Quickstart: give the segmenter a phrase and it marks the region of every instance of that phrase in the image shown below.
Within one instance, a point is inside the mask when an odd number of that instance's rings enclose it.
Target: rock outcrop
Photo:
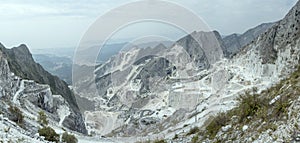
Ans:
[[[45,110],[51,112],[55,108],[43,103],[44,101],[48,99],[46,95],[52,95],[52,93],[56,95],[61,95],[66,101],[70,107],[72,114],[69,115],[63,123],[65,127],[69,128],[82,133],[86,133],[86,131],[83,118],[79,110],[75,97],[65,82],[61,80],[57,77],[52,75],[43,69],[41,65],[35,63],[29,50],[26,46],[23,44],[18,47],[15,47],[11,49],[7,49],[2,45],[0,45],[0,49],[3,57],[7,63],[11,72],[17,76],[23,79],[27,79],[40,84],[45,84],[49,85],[49,91],[45,92],[41,92],[37,98],[38,100],[34,102]]]
[[[265,32],[275,24],[273,23],[265,23],[248,30],[242,34],[236,34],[236,33],[226,36],[223,38],[222,39],[225,49],[224,50],[224,56],[230,58],[239,52],[242,48],[250,43],[261,34]]]

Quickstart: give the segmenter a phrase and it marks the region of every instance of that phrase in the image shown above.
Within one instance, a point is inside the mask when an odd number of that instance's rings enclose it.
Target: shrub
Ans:
[[[40,124],[44,125],[48,125],[47,117],[43,111],[41,111],[37,114],[39,114],[38,121]]]
[[[178,134],[175,134],[174,138],[173,136],[173,140],[179,139],[178,138]]]
[[[259,108],[256,113],[256,116],[264,121],[268,120],[268,108],[264,106],[264,107]]]
[[[197,143],[198,139],[199,139],[197,135],[193,137],[191,141],[193,143]]]
[[[200,131],[198,127],[195,127],[191,129],[190,130],[187,134],[188,135],[196,134],[196,133]]]
[[[73,135],[71,135],[66,132],[64,132],[62,136],[62,141],[68,143],[77,143],[78,142],[77,138]]]
[[[273,130],[271,131],[276,131],[278,127],[276,124],[271,123],[269,126],[269,129]]]
[[[54,142],[59,142],[59,136],[55,131],[55,130],[50,127],[46,127],[39,129],[38,132],[40,136],[44,136],[46,140]]]
[[[244,121],[246,121],[248,116],[252,116],[256,115],[259,110],[264,109],[266,108],[263,108],[268,106],[268,100],[264,99],[262,99],[262,97],[257,94],[253,94],[252,96],[249,92],[246,92],[244,96],[240,96],[238,99],[240,102],[239,107],[236,112],[238,112],[240,118],[239,119],[240,123]],[[262,112],[264,111],[259,111]]]
[[[155,143],[167,143],[165,140],[161,139],[162,140],[157,140],[153,142]]]
[[[282,97],[282,95],[278,101],[276,101],[275,105],[275,109],[274,113],[278,116],[283,115],[281,114],[287,113],[288,107],[290,106],[287,98],[286,97]]]
[[[206,128],[206,130],[208,134],[211,139],[214,138],[217,133],[221,128],[223,126],[225,126],[230,119],[229,118],[227,115],[228,114],[222,113],[220,113],[214,118],[213,119]]]
[[[14,106],[10,106],[8,110],[9,110],[10,113],[9,118],[11,120],[15,122],[19,125],[21,125],[19,126],[23,125],[24,121],[24,115],[23,117],[22,113],[18,107]]]

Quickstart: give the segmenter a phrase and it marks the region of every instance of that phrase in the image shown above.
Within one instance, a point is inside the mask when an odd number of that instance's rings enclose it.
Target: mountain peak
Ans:
[[[4,46],[0,41],[0,47],[3,48]]]
[[[168,48],[163,44],[161,43],[156,46],[154,48],[164,49]]]
[[[27,54],[31,55],[29,48],[24,44],[20,44],[18,47],[15,47],[11,48],[15,51],[16,50],[22,52],[23,54]]]
[[[29,48],[25,45],[27,44],[21,44],[17,47],[22,47]]]

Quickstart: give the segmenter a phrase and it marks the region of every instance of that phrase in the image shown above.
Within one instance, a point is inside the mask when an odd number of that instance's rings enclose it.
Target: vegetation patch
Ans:
[[[215,136],[219,130],[220,130],[222,126],[224,126],[228,123],[229,119],[227,114],[225,113],[220,113],[214,118],[213,119],[206,128],[206,132],[209,137],[211,138],[215,137]]]
[[[62,141],[66,143],[77,143],[78,142],[77,138],[73,135],[69,134],[66,132],[64,132],[62,136]]]
[[[38,132],[40,136],[44,136],[46,138],[44,139],[50,141],[55,142],[59,142],[59,136],[55,131],[55,130],[50,127],[44,127],[40,129],[39,128]]]
[[[157,140],[153,142],[155,143],[166,143],[168,142],[162,139],[161,140]]]
[[[287,111],[291,104],[291,101],[296,100],[300,94],[299,82],[300,76],[300,66],[291,76],[281,81],[276,85],[258,94],[256,88],[245,92],[244,94],[239,96],[238,99],[239,103],[238,106],[229,111],[225,113],[220,113],[211,120],[206,127],[205,135],[203,136],[207,136],[213,140],[220,141],[219,139],[215,139],[216,134],[219,132],[222,127],[230,124],[236,129],[242,129],[243,125],[254,125],[253,121],[257,121],[263,124],[256,124],[253,130],[257,131],[258,134],[269,129],[275,131],[278,127],[273,123],[276,121],[280,121],[287,122]],[[237,121],[233,120],[236,116]],[[233,137],[232,140],[237,137]]]
[[[197,143],[199,138],[197,135],[193,137],[191,141],[193,143]]]
[[[10,106],[9,109],[8,108],[10,114],[9,115],[9,119],[17,123],[18,125],[22,127],[24,123],[24,117],[22,113],[18,107],[14,106]]]
[[[200,131],[198,127],[195,127],[191,129],[190,130],[187,134],[188,135],[190,135],[198,133]]]
[[[48,122],[46,114],[42,111],[41,111],[37,114],[39,114],[38,121],[41,125],[45,126],[48,125]]]

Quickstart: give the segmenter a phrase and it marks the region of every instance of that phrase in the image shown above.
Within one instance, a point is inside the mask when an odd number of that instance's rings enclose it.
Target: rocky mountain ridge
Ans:
[[[273,23],[264,23],[262,24],[257,26],[253,28],[246,31],[245,33],[241,34],[236,34],[236,33],[226,36],[223,38],[222,39],[225,48],[224,53],[225,57],[231,57],[238,53],[242,48],[248,44],[253,40],[259,36],[261,34],[265,32],[275,24]]]
[[[41,65],[35,63],[29,50],[25,45],[20,45],[19,47],[15,47],[11,49],[7,49],[2,45],[0,45],[1,50],[3,58],[6,60],[10,71],[20,78],[25,79],[32,80],[40,84],[48,84],[51,90],[51,94],[60,95],[65,99],[72,112],[63,122],[64,126],[76,131],[83,133],[86,133],[84,121],[80,112],[75,98],[73,94],[66,83],[57,77],[52,75],[43,69]]]
[[[51,91],[51,87],[49,85],[36,83],[35,81],[31,80],[23,79],[11,72],[8,60],[6,55],[0,50],[0,88],[0,105],[1,110],[0,115],[0,142],[24,142],[28,143],[33,142],[47,142],[44,138],[37,133],[38,129],[42,127],[38,120],[38,113],[43,112],[47,116],[48,124],[55,129],[61,133],[63,133],[62,127],[64,128],[63,122],[66,122],[66,118],[73,112],[70,105],[67,102],[61,95],[53,95]],[[15,120],[17,117],[18,121]],[[65,130],[70,130],[66,128]]]

